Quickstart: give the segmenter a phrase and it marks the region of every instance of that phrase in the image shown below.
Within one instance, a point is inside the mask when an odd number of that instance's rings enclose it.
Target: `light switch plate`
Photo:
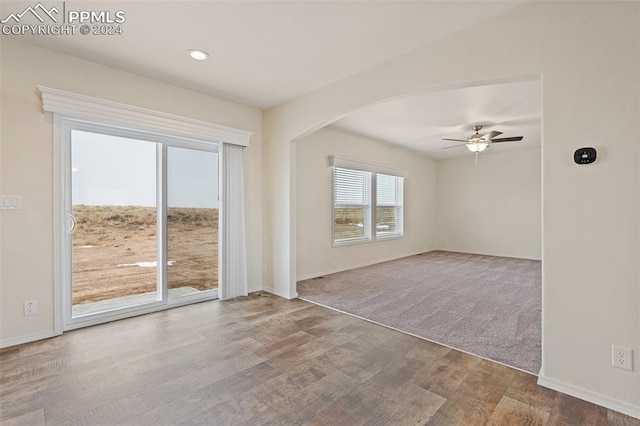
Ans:
[[[0,195],[0,210],[21,210],[22,206],[21,200],[21,196],[17,195]]]

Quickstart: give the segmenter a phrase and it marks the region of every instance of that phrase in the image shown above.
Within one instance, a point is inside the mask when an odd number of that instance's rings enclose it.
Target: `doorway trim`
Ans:
[[[61,116],[56,119],[56,124],[59,128],[61,161],[60,166],[54,173],[59,174],[62,183],[61,218],[58,229],[54,230],[63,242],[64,251],[62,258],[62,294],[63,330],[70,330],[114,320],[152,312],[190,303],[201,302],[218,298],[218,288],[179,296],[179,298],[169,298],[167,266],[168,254],[167,232],[168,228],[167,205],[168,148],[172,147],[201,152],[215,153],[221,156],[220,144],[180,139],[167,136],[151,135],[133,130],[92,123]],[[98,135],[113,136],[154,145],[156,169],[155,174],[155,209],[157,218],[156,229],[156,259],[157,264],[156,283],[156,290],[153,294],[155,299],[139,304],[125,305],[116,308],[74,316],[73,311],[74,306],[71,302],[73,294],[72,232],[75,222],[71,215],[73,203],[72,190],[72,135],[74,130]],[[218,268],[219,272],[222,256],[218,253]]]
[[[65,271],[63,266],[66,241],[60,230],[64,229],[66,219],[64,202],[65,178],[66,171],[62,170],[63,164],[62,122],[64,118],[79,121],[104,125],[118,129],[142,133],[156,137],[183,139],[204,145],[225,143],[243,146],[248,146],[253,133],[248,131],[115,102],[91,97],[42,86],[37,86],[37,92],[42,99],[43,111],[53,113],[53,203],[54,301],[54,335],[61,335],[65,327],[64,296]],[[189,296],[169,306],[174,307],[194,302]],[[138,312],[144,313],[167,309],[165,305]],[[109,320],[116,320],[132,315],[125,313],[113,315]]]

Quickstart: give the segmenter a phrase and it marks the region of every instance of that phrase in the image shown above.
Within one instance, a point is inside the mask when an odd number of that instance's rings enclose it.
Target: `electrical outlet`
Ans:
[[[612,348],[612,366],[619,368],[628,370],[633,371],[633,349],[613,345]]]
[[[24,316],[29,316],[36,315],[38,311],[37,302],[38,301],[33,300],[31,301],[25,301],[24,304]]]

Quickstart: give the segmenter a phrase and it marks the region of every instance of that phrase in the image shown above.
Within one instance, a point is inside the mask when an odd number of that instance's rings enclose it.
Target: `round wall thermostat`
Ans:
[[[593,163],[596,159],[597,156],[595,148],[587,147],[585,148],[581,148],[575,151],[574,155],[574,159],[575,163],[580,164],[589,164]]]

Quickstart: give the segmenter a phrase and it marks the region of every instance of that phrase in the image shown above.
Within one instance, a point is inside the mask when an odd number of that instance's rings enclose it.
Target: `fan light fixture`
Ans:
[[[442,140],[461,142],[459,144],[442,148],[443,149],[447,149],[466,146],[469,151],[476,154],[476,166],[478,153],[484,151],[486,148],[494,143],[522,141],[523,137],[522,136],[499,138],[495,138],[503,133],[502,132],[496,131],[491,131],[485,134],[479,134],[479,131],[484,127],[480,123],[472,126],[474,134],[465,139],[455,139],[445,138]]]
[[[484,141],[480,141],[476,142],[471,142],[466,144],[466,146],[470,152],[481,152],[485,150],[489,144],[488,142]]]
[[[188,52],[191,58],[195,59],[200,61],[205,60],[209,57],[208,53],[202,50],[196,49],[189,49]]]

